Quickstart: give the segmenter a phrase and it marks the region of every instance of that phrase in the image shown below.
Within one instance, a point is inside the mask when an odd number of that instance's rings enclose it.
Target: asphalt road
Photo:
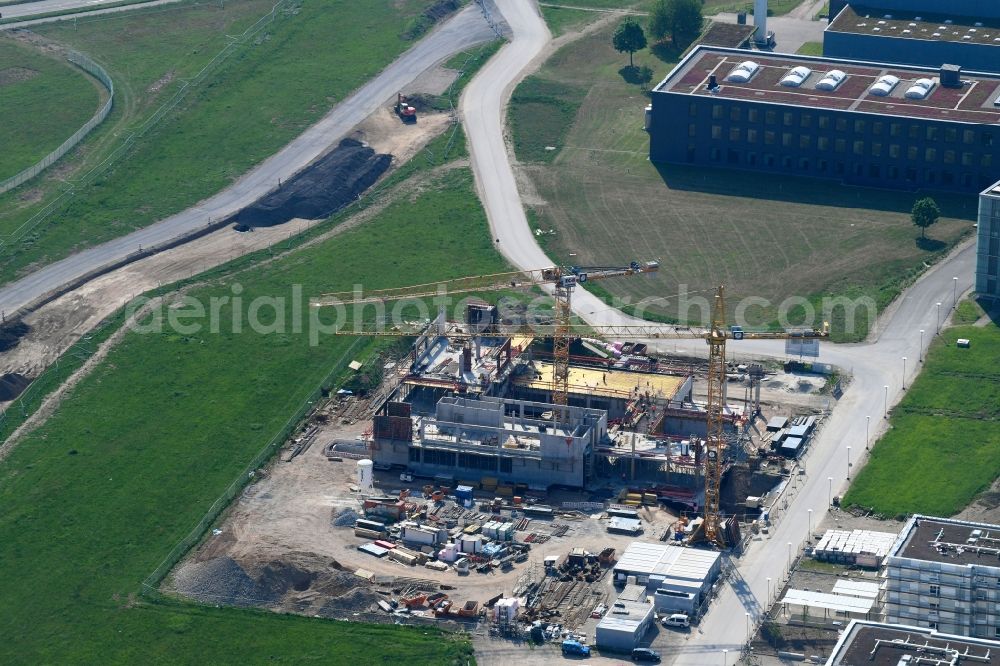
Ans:
[[[9,314],[90,272],[137,253],[141,247],[149,249],[191,233],[215,220],[226,217],[258,199],[277,186],[279,180],[286,180],[340,141],[360,122],[406,87],[422,73],[453,54],[493,38],[494,34],[475,5],[470,5],[440,26],[367,83],[333,108],[331,112],[280,151],[263,162],[228,188],[182,212],[122,237],[80,252],[36,271],[0,289],[0,309]]]
[[[113,8],[101,9],[103,5],[112,4],[121,0],[39,0],[37,1],[5,6],[0,7],[0,14],[5,19],[25,19],[25,22],[20,22],[16,25],[5,25],[9,28],[19,27],[47,20],[47,19],[32,20],[29,24],[27,20],[34,16],[55,12],[69,12],[74,9],[82,13],[93,14],[107,13]],[[134,9],[143,6],[152,6],[176,2],[181,0],[151,0],[147,2],[140,3],[113,9],[118,10]]]
[[[673,663],[694,666],[722,663],[724,649],[729,650],[729,663],[734,663],[747,636],[746,613],[756,622],[767,605],[768,578],[777,583],[784,573],[790,542],[796,547],[806,539],[810,526],[818,526],[826,511],[831,477],[834,494],[842,493],[848,480],[848,445],[855,474],[865,460],[867,416],[871,425],[868,435],[873,442],[884,426],[883,413],[897,402],[919,369],[920,360],[937,329],[939,309],[942,320],[950,313],[956,299],[972,287],[975,253],[971,241],[933,268],[902,295],[889,311],[883,314],[867,343],[850,345],[823,344],[820,361],[835,364],[851,374],[852,382],[810,447],[804,481],[793,504],[764,541],[754,542],[736,563],[738,573],[715,601],[699,629],[684,646],[667,656]],[[551,36],[531,0],[504,0],[497,4],[512,31],[512,40],[467,87],[460,106],[465,120],[476,180],[499,251],[514,265],[525,270],[552,264],[537,244],[527,221],[506,152],[502,120],[512,87],[523,75],[523,71],[543,50]],[[609,307],[585,290],[577,289],[572,300],[575,314],[595,326],[640,323]],[[742,355],[784,357],[782,342],[748,341],[729,345],[730,352]],[[702,340],[650,341],[651,346],[703,355],[707,347]],[[663,333],[668,336],[674,331],[664,326]]]

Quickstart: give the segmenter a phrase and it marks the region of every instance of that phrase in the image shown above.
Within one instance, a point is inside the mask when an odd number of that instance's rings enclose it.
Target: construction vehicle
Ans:
[[[487,292],[546,285],[552,286],[555,303],[552,328],[553,358],[552,401],[555,405],[568,405],[569,355],[570,342],[576,337],[597,336],[607,339],[704,339],[709,346],[708,391],[706,404],[705,479],[704,521],[692,540],[702,540],[726,547],[720,516],[720,495],[725,447],[723,428],[727,340],[775,340],[828,337],[828,328],[825,322],[822,329],[804,328],[795,330],[754,332],[735,326],[727,328],[725,322],[724,286],[718,287],[713,304],[709,329],[701,331],[688,329],[680,330],[659,324],[625,325],[589,325],[572,323],[571,295],[577,285],[593,280],[658,272],[658,262],[632,262],[626,267],[553,267],[527,271],[468,277],[400,288],[379,290],[363,294],[352,291],[326,294],[311,302],[311,306],[344,305],[435,297],[443,292],[448,294]],[[345,335],[421,335],[425,329],[410,330],[398,325],[390,331],[375,325],[368,328],[344,330]],[[486,330],[446,333],[453,337],[463,336],[538,334],[538,327],[522,326],[512,330]],[[553,410],[553,420],[560,422],[566,418],[565,410]],[[444,336],[446,323],[442,311],[436,323]]]
[[[394,111],[401,120],[405,123],[416,123],[417,119],[416,110],[413,106],[409,105],[407,98],[400,93],[397,94],[397,101],[393,108]]]

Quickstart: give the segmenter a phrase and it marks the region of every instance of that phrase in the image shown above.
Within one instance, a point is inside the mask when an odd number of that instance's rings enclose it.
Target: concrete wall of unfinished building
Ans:
[[[650,129],[650,160],[655,163],[685,164],[831,179],[854,185],[909,190],[923,189],[978,193],[1000,178],[1000,156],[995,155],[1000,142],[1000,126],[932,120],[750,101],[656,90],[652,94],[652,117]],[[965,142],[965,132],[971,132],[969,143]]]
[[[1000,72],[1000,45],[969,43],[959,41],[916,39],[901,37],[853,33],[828,30],[824,33],[823,56],[829,57],[931,67],[939,67],[943,64],[956,64],[969,71]]]
[[[983,19],[1000,18],[1000,4],[994,0],[949,0],[945,2],[938,0],[864,0],[860,2],[852,0],[830,0],[830,18],[834,17],[848,4],[856,7],[860,6],[864,8],[866,13],[881,14],[896,12],[913,13],[924,13],[938,18],[959,17],[973,17]]]

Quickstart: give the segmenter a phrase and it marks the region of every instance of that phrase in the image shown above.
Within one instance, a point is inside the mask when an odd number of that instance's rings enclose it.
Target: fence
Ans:
[[[174,547],[163,561],[142,583],[143,591],[147,593],[155,593],[157,587],[173,567],[201,538],[222,512],[253,478],[254,472],[266,462],[287,439],[301,420],[305,417],[312,407],[313,403],[321,397],[323,387],[343,371],[354,354],[368,342],[365,338],[357,338],[338,360],[332,369],[303,401],[300,407],[271,439],[254,457],[242,472],[216,500],[189,534]]]
[[[123,140],[108,156],[73,183],[57,197],[14,230],[4,239],[0,241],[0,249],[22,239],[75,195],[77,187],[91,183],[129,152],[139,140],[147,134],[195,88],[204,82],[218,66],[247,44],[275,20],[280,10],[292,5],[298,0],[279,0],[270,11],[245,30],[241,35],[229,38],[228,43],[192,78],[183,82],[175,94]]]
[[[35,164],[8,178],[0,183],[0,194],[15,188],[31,179],[60,159],[73,148],[98,125],[103,122],[113,107],[115,93],[113,81],[108,73],[99,65],[83,54],[71,50],[67,55],[68,60],[96,78],[103,84],[108,91],[109,95],[107,100],[100,110],[84,125],[58,147]]]

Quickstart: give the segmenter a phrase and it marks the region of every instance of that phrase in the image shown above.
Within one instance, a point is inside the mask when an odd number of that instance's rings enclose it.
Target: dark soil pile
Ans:
[[[18,320],[3,324],[0,328],[0,352],[4,352],[14,348],[25,335],[30,331],[30,327],[22,321]]]
[[[294,218],[324,219],[352,202],[387,170],[391,162],[391,155],[376,154],[374,150],[353,139],[344,139],[337,148],[323,156],[276,190],[236,214],[230,221],[249,227],[262,227],[280,225]]]
[[[9,401],[18,397],[32,381],[30,379],[17,373],[8,373],[0,376],[0,401]]]

